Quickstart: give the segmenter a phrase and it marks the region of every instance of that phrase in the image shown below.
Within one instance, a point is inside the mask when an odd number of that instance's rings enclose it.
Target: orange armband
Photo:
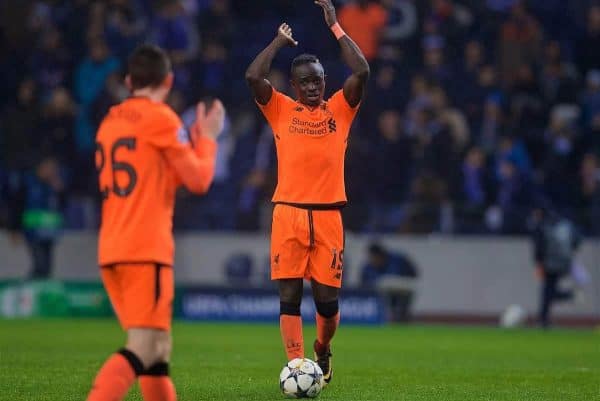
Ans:
[[[346,34],[337,21],[336,23],[331,26],[330,28],[331,30],[334,34],[337,40],[346,35]]]

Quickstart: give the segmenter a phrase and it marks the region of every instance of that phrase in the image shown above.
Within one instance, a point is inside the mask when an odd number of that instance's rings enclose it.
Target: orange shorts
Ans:
[[[340,210],[309,210],[278,203],[274,208],[273,215],[271,241],[271,276],[272,280],[295,278],[313,279],[319,283],[337,288],[341,287],[343,267],[344,237],[342,218]]]
[[[172,305],[174,297],[174,279],[172,267],[158,264],[117,264],[101,267],[101,277],[116,315],[122,327],[126,330],[132,328],[155,328],[169,331],[171,327],[172,313]]]

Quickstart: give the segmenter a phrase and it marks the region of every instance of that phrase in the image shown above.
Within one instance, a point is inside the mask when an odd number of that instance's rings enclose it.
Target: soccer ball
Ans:
[[[283,368],[280,374],[280,388],[285,396],[291,398],[313,398],[318,396],[322,389],[323,385],[323,373],[318,364],[311,360],[306,358],[297,358],[288,362]]]
[[[527,314],[524,308],[517,304],[512,304],[503,312],[500,318],[500,326],[504,328],[513,328],[521,326],[525,323],[527,318]]]

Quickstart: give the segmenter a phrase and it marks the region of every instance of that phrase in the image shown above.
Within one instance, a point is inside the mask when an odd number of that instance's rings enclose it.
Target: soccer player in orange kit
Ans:
[[[123,399],[137,378],[145,401],[176,401],[176,393],[168,371],[168,364],[171,352],[171,323],[174,292],[173,264],[174,254],[174,241],[172,233],[172,220],[176,188],[182,183],[188,190],[199,194],[207,191],[213,179],[217,138],[223,127],[225,110],[220,101],[215,100],[209,109],[201,102],[197,107],[196,121],[189,135],[178,116],[164,102],[172,86],[173,75],[169,58],[163,50],[153,45],[141,45],[129,58],[126,82],[132,96],[110,110],[100,125],[96,139],[96,163],[102,197],[102,220],[99,238],[99,262],[103,282],[121,326],[128,332],[126,345],[107,360],[98,373],[88,397],[88,401],[117,401]]]
[[[266,118],[274,133],[278,162],[278,182],[273,199],[274,204],[271,241],[271,278],[278,281],[280,301],[280,330],[288,360],[305,357],[300,310],[304,279],[310,280],[316,307],[317,337],[314,343],[315,359],[322,369],[327,383],[332,379],[332,371],[330,343],[339,323],[339,310],[338,297],[342,279],[344,236],[340,209],[346,204],[344,177],[344,161],[349,131],[361,101],[369,74],[369,66],[361,51],[337,23],[335,9],[331,0],[318,0],[314,2],[323,9],[326,22],[339,42],[343,59],[352,71],[341,89],[324,102],[325,76],[323,68],[316,56],[304,54],[293,59],[291,70],[291,83],[296,96],[295,100],[275,90],[266,78],[272,61],[278,51],[285,46],[297,46],[287,23],[280,26],[276,37],[255,59],[247,69],[246,77],[258,106]]]

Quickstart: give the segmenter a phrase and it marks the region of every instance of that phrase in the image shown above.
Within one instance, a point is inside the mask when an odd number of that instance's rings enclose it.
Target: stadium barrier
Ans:
[[[113,315],[109,300],[101,284],[89,282],[63,282],[55,280],[41,281],[42,280],[28,282],[10,281],[0,282],[0,317],[11,318],[50,317],[107,317]],[[279,318],[279,300],[276,288],[256,288],[221,286],[190,287],[178,286],[176,290],[176,298],[174,304],[174,317],[185,320],[277,322]],[[387,318],[384,300],[374,291],[350,289],[342,292],[341,307],[344,311],[344,319],[345,323],[368,324],[383,323]],[[315,313],[314,303],[310,299],[310,294],[307,289],[302,306],[302,314],[306,321],[314,321]]]
[[[414,261],[420,272],[414,295],[414,313],[420,320],[431,317],[468,318],[484,317],[497,320],[510,304],[520,305],[530,316],[536,313],[540,286],[533,274],[531,242],[525,237],[397,236],[384,236],[377,239],[387,248],[404,252]],[[235,255],[245,254],[252,260],[252,271],[246,283],[247,287],[268,288],[269,243],[267,234],[212,233],[202,234],[181,233],[177,235],[176,266],[176,284],[194,287],[227,287],[230,283],[226,274],[226,266]],[[64,235],[56,245],[54,278],[66,282],[99,282],[99,274],[96,262],[97,234],[90,232],[71,232]],[[589,283],[583,287],[584,302],[557,305],[553,314],[558,318],[600,320],[600,241],[593,239],[584,242],[577,258],[589,274]],[[344,289],[360,288],[360,274],[372,237],[348,233],[344,255]],[[23,279],[28,273],[30,262],[24,245],[16,247],[5,232],[0,231],[0,280]]]

